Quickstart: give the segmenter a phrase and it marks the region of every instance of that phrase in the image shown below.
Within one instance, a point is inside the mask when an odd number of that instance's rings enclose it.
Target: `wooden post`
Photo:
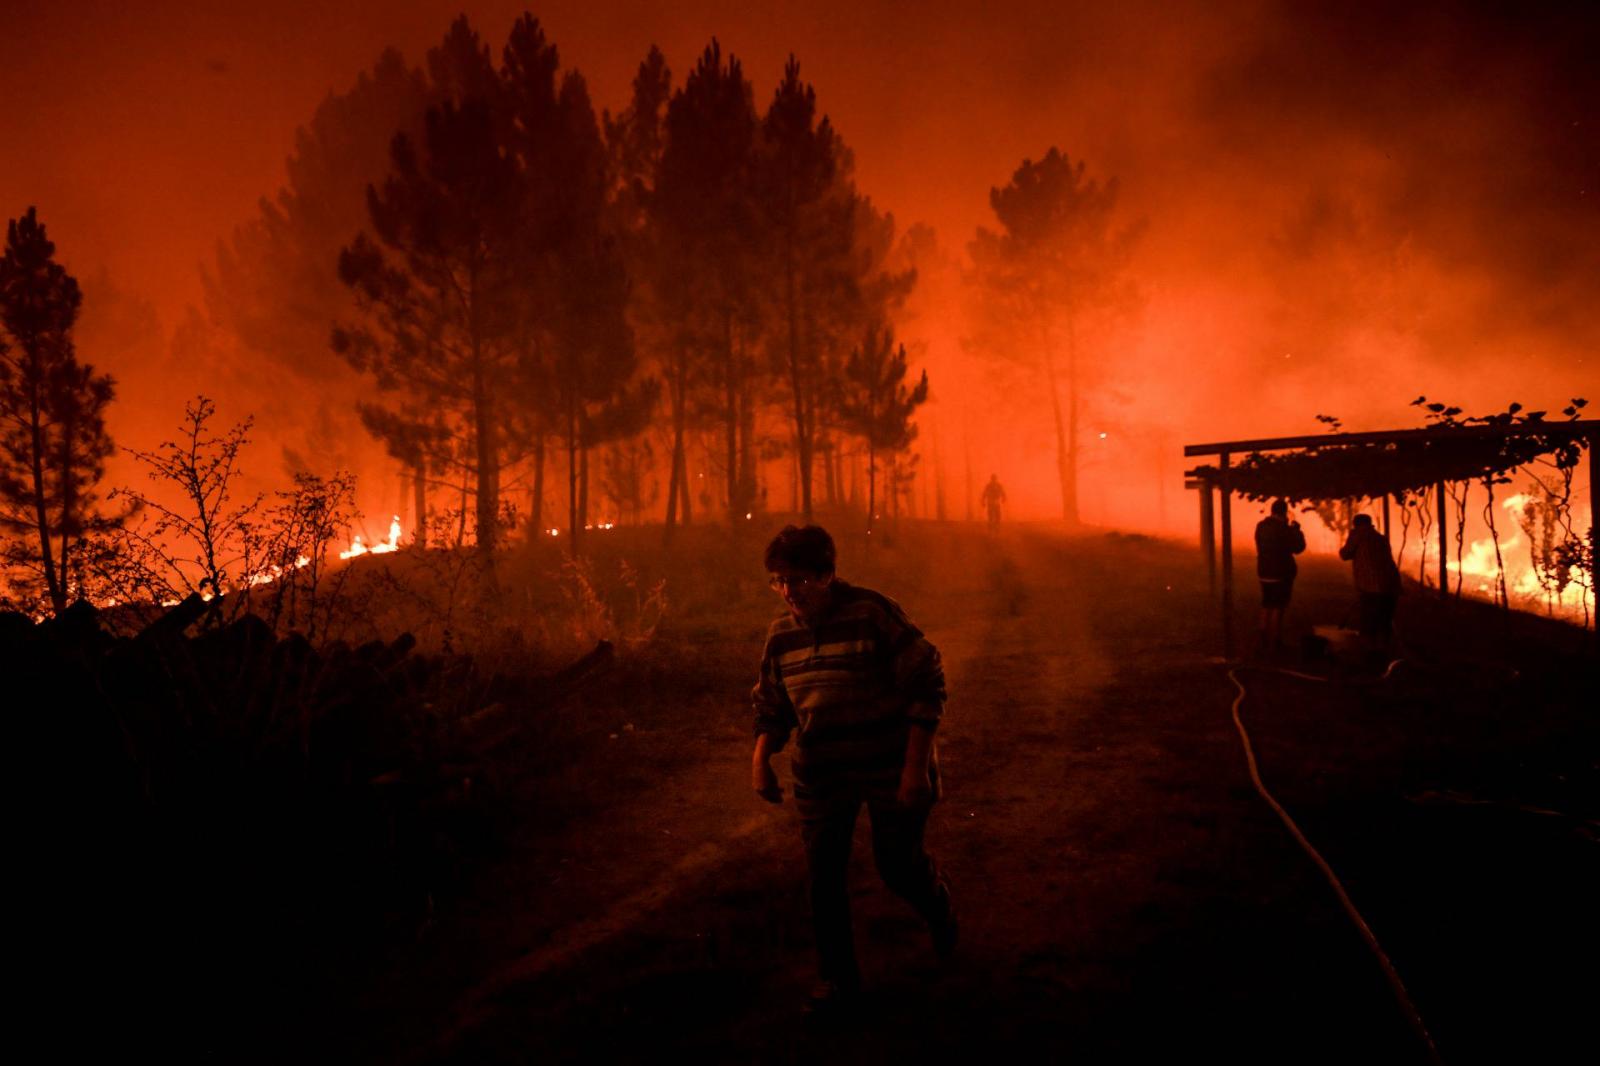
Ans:
[[[1222,611],[1224,646],[1224,658],[1230,659],[1234,658],[1232,537],[1231,507],[1230,456],[1228,452],[1221,452],[1219,464],[1221,473],[1219,487],[1221,495],[1222,579]]]
[[[1448,574],[1447,569],[1448,549],[1446,533],[1446,524],[1445,483],[1441,480],[1436,484],[1437,506],[1437,518],[1439,541],[1439,575],[1440,595],[1442,599],[1448,599]]]
[[[1591,558],[1590,576],[1591,610],[1590,615],[1596,637],[1596,649],[1600,652],[1600,562],[1595,555],[1595,549],[1600,546],[1597,542],[1600,538],[1600,432],[1593,432],[1588,437],[1589,493],[1589,503],[1591,515],[1590,536]]]
[[[1383,535],[1387,541],[1390,534],[1390,496],[1386,492],[1383,497]]]
[[[1201,548],[1206,560],[1209,592],[1214,598],[1217,592],[1217,566],[1213,486],[1207,478],[1198,483],[1200,498],[1200,538]]]

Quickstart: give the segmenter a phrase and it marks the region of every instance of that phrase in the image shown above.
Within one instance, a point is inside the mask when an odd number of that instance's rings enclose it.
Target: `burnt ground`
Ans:
[[[862,824],[853,873],[854,916],[868,990],[860,1015],[823,1028],[801,1018],[811,959],[801,851],[792,804],[771,808],[749,794],[747,692],[773,602],[754,563],[721,609],[670,623],[651,648],[621,656],[612,676],[572,707],[574,741],[558,767],[512,783],[510,842],[464,897],[291,1036],[293,1059],[372,1063],[958,1061],[1144,1061],[1159,1055],[1226,1054],[1232,1062],[1427,1062],[1373,959],[1316,870],[1251,788],[1229,710],[1235,692],[1218,660],[1217,622],[1194,549],[1132,536],[1063,537],[1045,528],[1008,529],[998,538],[952,527],[913,532],[869,561],[845,544],[840,573],[895,595],[945,653],[951,698],[940,740],[946,790],[928,837],[955,888],[963,926],[958,957],[940,967],[916,918],[875,880]],[[1414,592],[1401,603],[1407,658],[1387,682],[1320,684],[1247,669],[1244,713],[1268,783],[1338,872],[1392,959],[1448,1063],[1561,1062],[1590,1042],[1600,949],[1600,718],[1583,696],[1596,677],[1573,630],[1472,605],[1441,606]],[[1295,624],[1334,623],[1351,612],[1345,571],[1313,559],[1296,593]],[[1254,581],[1241,582],[1241,629],[1250,632]],[[1354,667],[1336,660],[1313,668],[1345,679]]]

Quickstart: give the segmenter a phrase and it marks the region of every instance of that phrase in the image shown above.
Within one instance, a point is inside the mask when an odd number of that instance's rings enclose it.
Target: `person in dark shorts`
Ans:
[[[1370,515],[1359,514],[1354,517],[1349,537],[1340,550],[1340,558],[1351,561],[1354,580],[1358,594],[1358,629],[1371,654],[1380,655],[1387,650],[1401,585],[1399,570],[1393,558],[1387,538],[1377,530]]]
[[[756,742],[752,760],[752,784],[758,795],[772,803],[782,802],[782,790],[769,760],[796,734],[791,770],[806,857],[820,979],[806,1006],[811,1013],[838,1011],[857,997],[860,981],[851,926],[847,875],[855,822],[864,804],[871,820],[873,855],[884,884],[914,907],[929,927],[936,956],[946,959],[955,949],[957,924],[949,887],[924,847],[925,826],[941,787],[934,738],[946,697],[940,654],[892,599],[836,577],[834,541],[820,526],[790,526],[773,538],[764,557],[770,581],[787,608],[770,626],[752,699]]]
[[[1259,650],[1264,653],[1280,651],[1282,647],[1282,624],[1284,612],[1289,604],[1298,567],[1294,557],[1306,549],[1304,534],[1298,523],[1289,519],[1287,501],[1278,498],[1271,506],[1269,515],[1262,519],[1255,528],[1258,578],[1261,586],[1261,603]]]

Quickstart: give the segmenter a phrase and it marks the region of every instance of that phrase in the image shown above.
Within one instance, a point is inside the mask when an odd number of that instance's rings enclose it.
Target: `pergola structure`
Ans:
[[[1483,424],[1441,424],[1429,428],[1260,439],[1185,445],[1185,457],[1218,456],[1215,466],[1203,465],[1187,472],[1186,486],[1200,490],[1200,541],[1215,592],[1217,567],[1215,516],[1220,509],[1222,622],[1225,657],[1235,654],[1231,501],[1235,494],[1258,499],[1280,496],[1292,499],[1323,500],[1382,497],[1384,533],[1388,534],[1390,497],[1433,487],[1437,489],[1440,593],[1448,596],[1445,482],[1480,479],[1486,471],[1502,473],[1546,454],[1557,453],[1575,465],[1579,450],[1587,450],[1592,528],[1600,495],[1600,420],[1547,421],[1503,419]],[[1589,589],[1600,597],[1600,574],[1591,552]]]

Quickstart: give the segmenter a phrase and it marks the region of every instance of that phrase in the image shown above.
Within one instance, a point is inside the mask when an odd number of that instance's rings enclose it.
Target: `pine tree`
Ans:
[[[669,257],[660,224],[657,189],[667,138],[666,112],[672,98],[671,73],[659,48],[652,47],[635,74],[629,106],[618,115],[604,117],[610,172],[612,226],[632,279],[628,314],[645,362],[656,369],[668,395],[670,447],[663,537],[669,542],[678,523],[689,524],[691,512],[687,457],[691,391],[699,388],[700,364],[693,357],[694,342],[672,297],[682,297],[676,263]]]
[[[827,314],[826,304],[850,303],[856,294],[851,268],[853,191],[841,163],[842,147],[827,117],[817,120],[815,88],[800,81],[798,63],[792,55],[763,122],[757,189],[771,235],[772,269],[769,284],[777,312],[769,323],[774,367],[787,395],[799,484],[800,510],[809,523],[813,509],[812,487],[821,398],[826,386],[823,364],[825,343],[818,327]]]
[[[505,75],[508,113],[513,120],[510,144],[526,187],[523,252],[527,276],[544,281],[530,288],[534,298],[523,305],[522,328],[538,358],[536,379],[547,394],[529,399],[554,413],[568,449],[569,550],[581,551],[589,490],[589,449],[640,431],[648,420],[656,392],[649,381],[636,381],[637,359],[627,313],[630,283],[621,245],[612,230],[610,162],[584,79],[574,71],[557,78],[557,56],[534,19],[526,15],[514,28],[506,50]]]
[[[421,146],[403,132],[394,137],[390,174],[381,187],[369,188],[368,207],[375,240],[363,231],[339,256],[339,274],[369,318],[364,324],[334,330],[334,346],[357,366],[428,406],[451,413],[472,448],[477,544],[485,558],[491,558],[498,532],[503,411],[520,353],[518,308],[526,263],[525,186],[516,161],[506,149],[506,120],[499,79],[484,47],[463,16],[428,58],[432,91],[443,99],[427,111]]]
[[[759,216],[750,183],[758,125],[749,84],[736,57],[725,58],[714,39],[667,107],[667,134],[650,212],[663,246],[652,288],[667,313],[681,324],[682,370],[669,376],[677,423],[686,423],[693,408],[700,405],[722,428],[729,521],[741,518],[752,502],[755,484],[754,405],[755,349],[761,332],[754,275],[760,249]]]
[[[114,395],[114,381],[77,359],[72,333],[82,302],[78,283],[54,257],[55,249],[32,207],[20,218],[9,221],[4,257],[0,261],[0,530],[7,538],[5,563],[29,575],[53,612],[63,612],[74,590],[82,595],[82,563],[86,538],[116,524],[116,520],[99,514],[95,489],[114,446],[104,425],[104,412]]]
[[[914,387],[905,386],[908,364],[905,346],[896,344],[892,330],[886,326],[872,326],[846,362],[835,403],[842,428],[864,440],[868,455],[868,487],[867,532],[871,534],[876,514],[879,456],[887,456],[891,472],[899,470],[894,458],[917,438],[917,427],[911,416],[928,399],[929,381],[925,370]],[[899,479],[891,474],[891,493],[897,494],[901,487]]]
[[[1126,277],[1127,258],[1143,226],[1117,223],[1119,187],[1115,179],[1103,183],[1086,177],[1085,163],[1074,163],[1053,147],[1038,163],[1026,159],[1005,187],[991,189],[990,202],[1001,228],[998,232],[980,228],[969,247],[980,328],[971,345],[997,357],[1015,360],[1041,376],[1050,400],[1057,443],[1057,463],[1064,519],[1075,526],[1079,520],[1077,495],[1078,433],[1085,381],[1093,367],[1084,365],[1079,340],[1086,317],[1131,302],[1132,288]],[[1059,385],[1065,383],[1068,408],[1063,416]]]

